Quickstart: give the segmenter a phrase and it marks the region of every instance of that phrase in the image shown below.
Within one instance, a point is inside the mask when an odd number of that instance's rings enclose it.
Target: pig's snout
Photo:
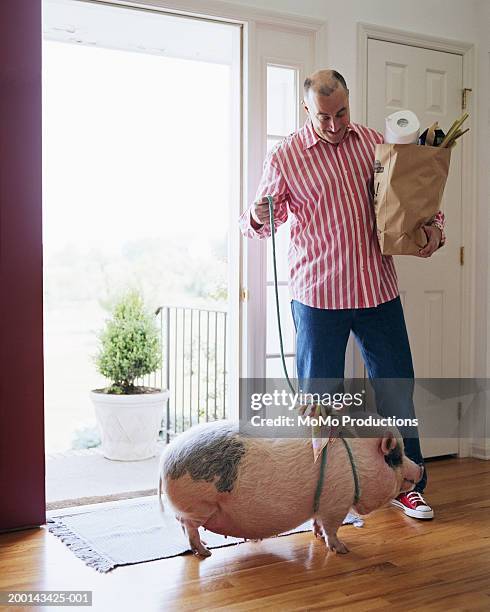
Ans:
[[[424,464],[418,464],[418,468],[419,472],[418,476],[416,476],[414,480],[409,479],[411,478],[406,478],[407,481],[414,485],[421,481],[424,473]]]
[[[407,460],[409,470],[404,468],[403,473],[402,492],[408,492],[412,490],[418,482],[422,480],[424,473],[425,467],[423,463],[417,465],[413,461]]]

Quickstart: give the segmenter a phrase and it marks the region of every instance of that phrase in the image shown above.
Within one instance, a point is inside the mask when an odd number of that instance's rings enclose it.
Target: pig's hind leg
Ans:
[[[314,522],[314,530],[316,522],[317,529],[315,531],[315,536],[318,532],[319,536],[322,530],[318,529],[319,525],[323,530],[325,543],[330,550],[340,554],[345,554],[349,552],[349,550],[345,544],[337,537],[337,530],[342,525],[344,517],[346,516],[348,509],[342,508],[333,510],[331,509],[327,512],[320,511]]]
[[[312,529],[313,533],[316,538],[320,537],[323,538],[324,536],[323,529],[318,519],[314,517],[313,522]]]

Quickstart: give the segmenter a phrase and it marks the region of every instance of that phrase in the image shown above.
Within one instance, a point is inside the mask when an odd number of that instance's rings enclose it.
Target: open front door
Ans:
[[[10,530],[43,524],[45,520],[44,463],[42,274],[41,115],[41,1],[17,0],[0,3],[0,283],[1,290],[0,315],[1,378],[0,383],[0,482],[2,491],[0,505],[0,530]]]

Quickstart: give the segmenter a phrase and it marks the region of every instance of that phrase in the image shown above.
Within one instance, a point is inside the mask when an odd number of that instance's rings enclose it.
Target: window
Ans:
[[[298,126],[298,70],[294,68],[269,64],[267,68],[267,146],[269,150],[285,137],[296,130]],[[279,228],[276,237],[276,255],[279,297],[283,343],[286,364],[289,377],[295,377],[295,333],[289,303],[287,252],[289,243],[289,220]],[[266,376],[272,378],[284,378],[278,335],[271,241],[267,243],[267,326],[266,357]]]

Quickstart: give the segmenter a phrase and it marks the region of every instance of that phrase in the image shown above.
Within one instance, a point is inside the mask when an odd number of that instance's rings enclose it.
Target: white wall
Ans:
[[[231,4],[239,4],[303,15],[327,20],[327,55],[325,63],[341,72],[348,81],[351,92],[351,110],[357,109],[357,90],[353,86],[357,78],[356,70],[357,52],[357,22],[363,22],[430,35],[461,40],[465,42],[477,42],[477,24],[475,16],[476,0],[268,0],[264,2],[249,0],[232,0]]]

